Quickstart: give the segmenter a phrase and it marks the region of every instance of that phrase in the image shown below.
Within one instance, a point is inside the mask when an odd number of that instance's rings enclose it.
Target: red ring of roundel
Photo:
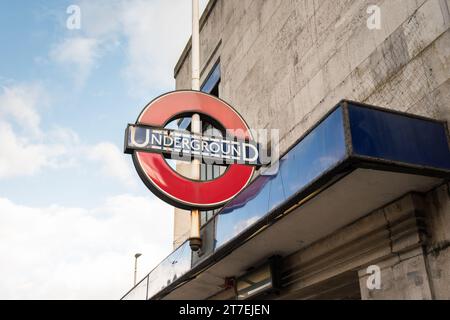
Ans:
[[[249,182],[254,172],[254,167],[240,164],[231,164],[224,174],[218,178],[210,181],[195,181],[184,177],[174,171],[167,163],[162,155],[157,153],[135,152],[133,158],[137,170],[141,178],[150,190],[163,200],[176,207],[184,209],[213,209],[219,207],[239,193]],[[144,109],[136,122],[138,124],[160,127],[164,127],[168,121],[183,113],[198,113],[206,115],[216,120],[226,129],[241,129],[237,132],[243,133],[238,138],[253,140],[248,126],[238,113],[225,102],[213,96],[196,91],[175,91],[163,95],[150,102]]]

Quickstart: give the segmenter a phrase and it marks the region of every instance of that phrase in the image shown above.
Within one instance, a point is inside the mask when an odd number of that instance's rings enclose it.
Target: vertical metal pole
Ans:
[[[199,35],[199,0],[192,0],[192,32],[191,47],[192,69],[192,90],[200,91],[200,58]]]
[[[133,281],[134,286],[136,286],[137,278],[137,261],[138,257],[135,256],[135,262],[134,277],[134,283]]]
[[[199,36],[199,0],[192,0],[192,38],[191,42],[192,72],[192,90],[199,91],[200,89],[200,59]],[[197,251],[201,248],[200,227],[200,213],[198,209],[192,209],[191,214],[190,246],[193,251]],[[193,114],[191,120],[191,129],[192,133],[198,134],[202,133],[200,114]],[[192,162],[192,179],[200,180],[200,163],[198,159],[194,159]]]
[[[136,286],[137,280],[137,262],[138,258],[143,254],[139,253],[136,253],[134,257],[135,257],[135,261],[134,276],[134,286]]]

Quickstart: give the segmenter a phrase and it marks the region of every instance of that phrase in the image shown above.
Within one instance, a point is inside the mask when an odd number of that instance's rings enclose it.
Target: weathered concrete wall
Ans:
[[[418,194],[409,194],[384,208],[376,210],[365,217],[300,251],[286,258],[283,264],[283,280],[284,288],[282,294],[286,299],[299,296],[302,292],[327,280],[350,271],[358,272],[362,299],[431,299],[432,295],[423,247],[426,243],[424,217],[424,206],[423,196]],[[367,287],[367,266],[376,265],[381,269],[381,285],[379,289],[372,290]]]
[[[436,299],[450,299],[450,200],[450,194],[449,185],[445,185],[431,192],[426,196],[425,200],[427,216],[427,223],[429,240],[426,250],[432,290]]]
[[[410,203],[403,201],[397,202],[384,209],[388,218],[393,216],[400,216],[414,208],[418,216],[423,217],[424,232],[420,237],[421,246],[409,251],[398,252],[398,256],[378,263],[382,269],[382,290],[368,290],[366,284],[368,276],[365,269],[360,269],[360,286],[363,299],[450,299],[450,193],[447,185],[443,185],[423,196],[418,196],[413,208]],[[391,229],[393,223],[389,221]],[[405,245],[403,240],[401,246]]]
[[[283,287],[280,298],[296,298],[305,296],[305,292],[311,296],[311,288],[319,288],[314,290],[321,290],[321,284],[341,275],[354,271],[359,279],[361,299],[448,299],[450,282],[449,271],[449,251],[445,244],[448,237],[448,226],[450,214],[447,208],[441,208],[448,196],[444,187],[440,187],[428,195],[411,193],[392,203],[369,214],[365,217],[349,225],[284,259],[282,278]],[[369,276],[367,267],[375,265],[380,268],[380,288],[368,288],[367,283]],[[443,198],[437,199],[430,201],[435,196]],[[436,228],[437,223],[441,226]]]
[[[222,74],[220,96],[236,108],[253,128],[279,129],[281,153],[285,150],[341,99],[345,98],[444,120],[450,123],[450,0],[212,0],[201,22],[201,52],[202,80],[206,77],[213,64],[220,58]],[[364,274],[360,268],[362,298],[415,298],[419,299],[450,298],[450,198],[445,185],[427,194],[422,205],[428,232],[428,243],[421,243],[421,238],[413,247],[392,257],[391,246],[379,247],[375,250],[387,250],[389,257],[380,261],[385,282],[383,290],[371,292],[363,290]],[[175,70],[177,89],[190,88],[190,56],[188,46]],[[369,15],[366,11],[369,5],[378,5],[381,9],[381,30],[369,30],[366,25]],[[384,224],[385,213],[368,217]],[[360,231],[364,230],[363,222]]]
[[[295,140],[342,98],[352,99],[394,109],[416,113],[450,121],[450,68],[450,45],[448,0],[319,0],[227,0],[217,0],[202,24],[201,41],[202,79],[206,76],[213,62],[220,56],[222,75],[220,90],[221,97],[232,104],[254,128],[272,128],[280,130],[282,152],[286,150]],[[190,88],[190,57],[188,51],[176,71],[177,88]],[[365,11],[372,3],[381,7],[381,30],[369,30],[366,25],[369,14]]]

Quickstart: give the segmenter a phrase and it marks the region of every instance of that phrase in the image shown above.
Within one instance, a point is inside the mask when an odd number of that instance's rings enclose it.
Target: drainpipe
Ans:
[[[199,0],[192,0],[192,33],[191,48],[192,70],[192,90],[200,91],[200,59],[199,36]]]
[[[199,91],[200,89],[200,61],[199,38],[199,0],[192,0],[192,39],[191,43],[192,73],[192,90]],[[202,242],[200,236],[200,211],[197,209],[191,209],[191,223],[190,236],[189,240],[192,251],[197,251],[200,249]],[[193,114],[191,120],[191,132],[197,134],[201,134],[202,132],[200,116],[199,114]],[[192,164],[192,179],[200,180],[200,163],[199,159],[193,159]]]

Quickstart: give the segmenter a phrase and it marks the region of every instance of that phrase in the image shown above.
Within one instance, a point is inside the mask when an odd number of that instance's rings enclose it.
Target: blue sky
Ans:
[[[140,268],[142,276],[171,251],[172,231],[172,209],[153,196],[140,181],[132,165],[130,157],[122,153],[123,135],[126,124],[134,121],[145,104],[162,93],[174,89],[173,68],[190,34],[190,0],[94,0],[88,1],[34,0],[0,0],[0,38],[2,42],[0,53],[0,257],[9,263],[0,263],[0,273],[10,275],[0,286],[0,298],[119,298],[131,285],[134,252],[142,252]],[[70,15],[66,11],[70,5],[78,5],[81,11],[81,29],[67,29],[66,22]]]

